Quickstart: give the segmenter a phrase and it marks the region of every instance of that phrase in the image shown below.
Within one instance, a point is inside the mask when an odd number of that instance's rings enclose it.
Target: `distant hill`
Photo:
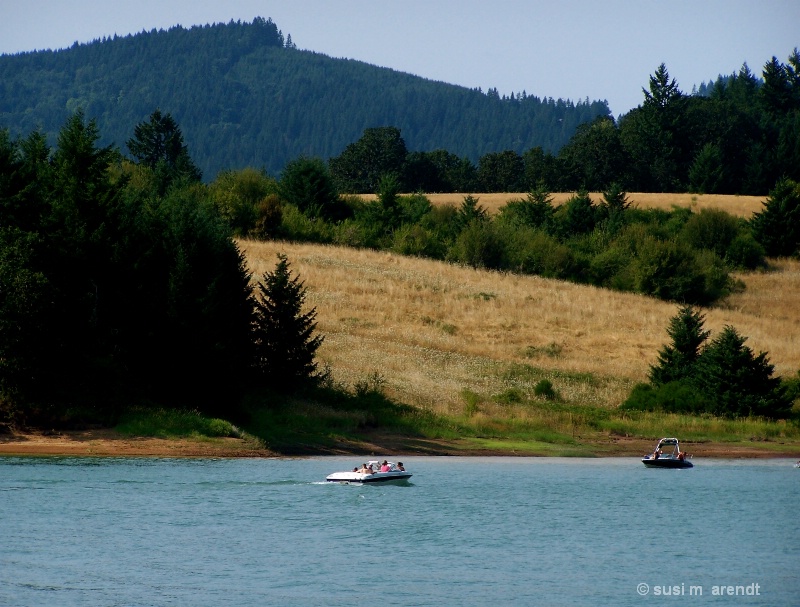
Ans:
[[[570,140],[578,125],[611,114],[606,102],[543,99],[523,94],[500,97],[495,88],[485,92],[430,80],[353,60],[335,59],[314,52],[297,50],[270,19],[257,18],[251,23],[234,22],[188,28],[179,27],[99,40],[58,51],[42,51],[0,56],[0,128],[8,128],[12,135],[26,135],[38,127],[53,141],[69,114],[80,108],[97,122],[104,144],[114,143],[127,155],[126,141],[132,136],[134,126],[143,121],[157,108],[172,114],[182,130],[191,155],[207,179],[213,179],[220,170],[254,166],[277,176],[287,161],[303,155],[327,158],[338,155],[368,127],[391,126],[399,128],[410,152],[443,149],[476,162],[485,153],[512,150],[521,154],[536,145],[553,154]]]

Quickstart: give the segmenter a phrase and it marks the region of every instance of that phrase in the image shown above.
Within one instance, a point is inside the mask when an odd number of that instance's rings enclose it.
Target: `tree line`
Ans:
[[[305,288],[284,257],[253,285],[243,256],[230,236],[230,228],[215,209],[172,117],[155,112],[149,122],[138,125],[127,145],[134,159],[125,159],[116,148],[98,146],[98,126],[78,111],[62,126],[56,147],[52,150],[39,130],[20,140],[0,130],[0,417],[23,423],[56,423],[61,415],[79,416],[81,411],[107,421],[130,404],[154,402],[189,407],[235,420],[242,394],[252,389],[291,390],[324,377],[313,357],[323,338],[316,334],[316,310],[304,310]]]
[[[512,149],[483,153],[476,164],[444,149],[425,152],[408,152],[397,128],[367,128],[362,137],[328,162],[339,190],[354,193],[375,192],[380,176],[390,173],[398,177],[404,192],[528,192],[541,185],[551,191],[603,191],[615,183],[626,191],[764,195],[783,177],[800,181],[800,55],[796,48],[785,65],[774,58],[764,66],[763,80],[757,79],[745,64],[739,73],[713,83],[704,96],[683,94],[663,63],[650,78],[643,104],[617,120],[605,115],[580,125],[567,144],[554,153],[537,146],[520,153]]]

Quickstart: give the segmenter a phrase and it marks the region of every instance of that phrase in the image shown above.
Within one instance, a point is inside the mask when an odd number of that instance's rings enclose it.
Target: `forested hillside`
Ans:
[[[287,162],[302,155],[326,158],[338,155],[370,127],[391,126],[400,129],[410,152],[442,149],[475,163],[486,153],[510,150],[520,154],[536,146],[554,154],[569,141],[579,125],[610,114],[607,103],[542,99],[524,94],[502,97],[493,89],[485,92],[433,81],[360,62],[298,50],[270,19],[257,18],[251,23],[234,22],[187,29],[180,27],[76,44],[69,49],[0,56],[0,128],[7,128],[14,137],[40,128],[51,144],[68,118],[79,108],[97,124],[103,143],[123,147],[134,126],[157,109],[170,113],[181,126],[194,161],[209,181],[221,170],[255,167],[277,175]]]

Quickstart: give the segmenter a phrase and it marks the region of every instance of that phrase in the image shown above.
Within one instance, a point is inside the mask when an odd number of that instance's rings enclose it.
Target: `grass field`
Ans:
[[[767,197],[699,194],[627,193],[627,199],[634,207],[670,210],[673,206],[688,207],[698,211],[705,208],[721,209],[735,216],[748,218],[762,209]],[[472,194],[487,211],[495,213],[510,200],[526,198],[526,193],[477,193]],[[455,193],[445,194],[426,194],[433,205],[451,204],[458,207],[463,201],[465,194]],[[562,204],[575,194],[572,192],[551,194],[554,204]],[[602,193],[589,193],[594,203],[600,203],[603,198]],[[362,199],[369,200],[376,199],[375,195],[363,195]]]
[[[489,449],[498,439],[508,447],[516,440],[538,453],[578,453],[575,435],[653,436],[672,433],[702,441],[782,436],[800,444],[798,428],[757,421],[731,422],[687,416],[623,415],[615,410],[637,382],[644,381],[660,347],[669,340],[665,329],[679,306],[646,297],[535,277],[477,270],[439,262],[374,251],[295,243],[239,241],[255,278],[274,268],[278,253],[284,253],[308,289],[307,305],[318,309],[318,331],[326,337],[317,357],[330,368],[334,380],[343,387],[373,382],[390,398],[452,421],[451,431],[442,426],[429,429],[428,435],[456,438],[468,429],[473,447],[478,443]],[[800,261],[772,259],[770,271],[739,275],[747,289],[701,311],[713,336],[726,325],[733,325],[755,352],[767,351],[778,375],[795,376],[800,366]],[[542,379],[551,382],[555,398],[548,399],[535,393]],[[683,197],[660,195],[658,205],[679,204]],[[727,199],[714,198],[724,209],[733,203]]]

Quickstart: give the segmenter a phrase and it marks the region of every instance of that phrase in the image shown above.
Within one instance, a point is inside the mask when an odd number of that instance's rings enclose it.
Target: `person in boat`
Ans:
[[[362,468],[358,470],[359,473],[364,474],[373,474],[373,471],[370,465],[369,467],[365,462],[362,466]]]
[[[681,461],[684,461],[685,459],[686,454],[684,451],[680,451],[678,455],[678,459]]]
[[[403,462],[398,462],[397,467],[398,470],[401,471],[405,471],[405,469],[402,463]],[[800,463],[799,461],[798,463]]]
[[[388,472],[392,469],[391,468],[388,463],[387,460],[384,460],[380,468],[380,472]]]
[[[660,452],[657,448],[653,453],[651,459],[655,460],[659,459],[660,456]]]

